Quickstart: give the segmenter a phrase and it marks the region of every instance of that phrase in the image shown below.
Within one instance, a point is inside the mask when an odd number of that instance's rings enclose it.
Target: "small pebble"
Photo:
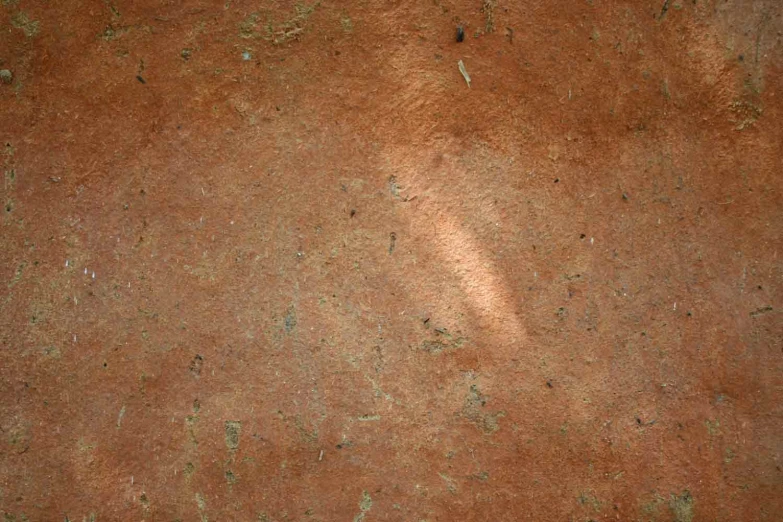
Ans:
[[[0,81],[5,84],[11,84],[13,79],[13,75],[11,71],[7,69],[3,69],[1,70],[0,71]]]
[[[244,51],[242,54],[242,58],[244,61],[248,61],[251,60],[252,56],[250,52],[248,51]]]

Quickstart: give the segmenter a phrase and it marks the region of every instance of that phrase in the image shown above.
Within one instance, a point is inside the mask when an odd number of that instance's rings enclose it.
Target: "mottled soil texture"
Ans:
[[[783,6],[779,0],[408,0],[404,1],[2,0],[0,7],[0,190],[0,512],[6,521],[437,521],[692,522],[781,521],[783,502]]]

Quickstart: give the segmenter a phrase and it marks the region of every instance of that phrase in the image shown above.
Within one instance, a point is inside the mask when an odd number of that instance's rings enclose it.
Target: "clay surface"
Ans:
[[[6,521],[604,521],[781,521],[783,499],[783,4],[777,0],[556,0],[540,2],[488,0],[296,1],[4,0],[0,6],[0,247],[0,512]]]

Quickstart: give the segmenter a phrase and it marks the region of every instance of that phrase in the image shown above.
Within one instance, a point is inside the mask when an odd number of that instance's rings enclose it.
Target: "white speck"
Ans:
[[[65,267],[69,267],[69,260],[66,260],[65,263]]]
[[[131,482],[132,486],[134,482],[134,478],[132,475],[131,477]]]
[[[322,461],[324,453],[324,449],[320,450],[319,459],[317,460]]]
[[[537,278],[538,276],[537,272],[534,272],[534,278]]]
[[[88,271],[88,270],[86,267],[84,270],[84,274],[87,275]]]
[[[231,222],[230,220],[230,224],[233,225],[234,223],[233,219]]]
[[[95,279],[96,275],[95,276],[95,272],[92,272],[92,279]]]
[[[590,244],[593,245],[594,243],[594,239],[592,236],[590,239]]]
[[[74,297],[74,304],[77,305],[78,305],[78,299],[75,295]]]
[[[248,61],[251,60],[252,56],[250,52],[248,51],[244,51],[242,54],[242,58],[244,61]]]
[[[73,342],[76,343],[77,339],[77,337],[75,333],[73,336]]]
[[[677,307],[677,302],[674,302],[673,309],[674,310],[676,311]]]

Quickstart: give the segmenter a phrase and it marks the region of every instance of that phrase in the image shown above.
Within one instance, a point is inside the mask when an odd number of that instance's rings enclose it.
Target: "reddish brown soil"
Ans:
[[[515,521],[780,521],[783,510],[783,7],[778,0],[682,0],[509,2],[470,0],[295,2],[106,0],[53,2],[3,0],[0,10],[0,68],[11,72],[0,85],[3,191],[0,312],[0,511],[7,521]],[[465,24],[465,42],[454,41],[457,23]],[[460,59],[472,78],[469,88],[457,68]]]

